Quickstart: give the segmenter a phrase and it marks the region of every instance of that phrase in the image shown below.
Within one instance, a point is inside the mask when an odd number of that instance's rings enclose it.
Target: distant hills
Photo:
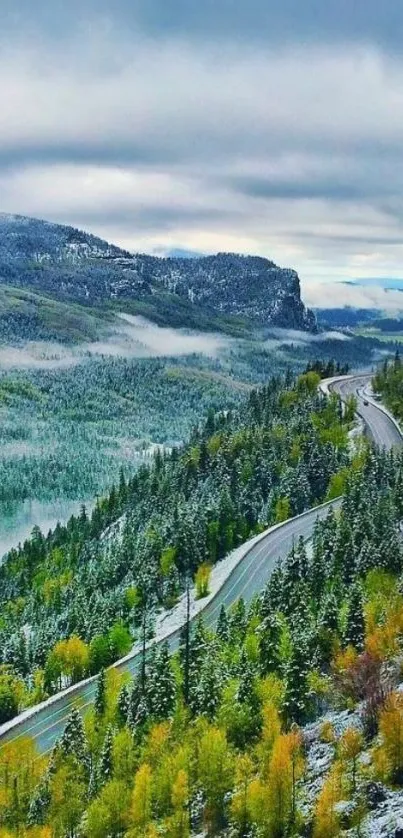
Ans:
[[[273,326],[315,332],[317,328],[315,316],[302,302],[298,274],[293,270],[279,267],[267,259],[261,257],[222,253],[213,256],[188,258],[188,254],[163,258],[141,254],[133,254],[90,234],[70,227],[21,216],[0,214],[0,284],[12,289],[23,288],[34,294],[50,296],[54,300],[98,308],[117,307],[143,314],[156,322],[203,329],[218,328],[228,332],[247,329],[249,323],[260,327]]]

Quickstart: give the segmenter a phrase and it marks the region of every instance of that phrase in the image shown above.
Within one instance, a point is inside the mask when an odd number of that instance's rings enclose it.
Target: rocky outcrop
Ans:
[[[315,315],[305,307],[301,299],[299,278],[294,270],[279,267],[266,258],[225,253],[205,257],[189,258],[162,258],[140,254],[131,254],[92,235],[72,228],[18,216],[0,215],[0,281],[50,293],[58,298],[95,303],[111,300],[151,300],[156,306],[161,296],[177,299],[178,304],[188,308],[196,307],[207,314],[243,319],[260,326],[271,326],[315,332],[316,327]]]

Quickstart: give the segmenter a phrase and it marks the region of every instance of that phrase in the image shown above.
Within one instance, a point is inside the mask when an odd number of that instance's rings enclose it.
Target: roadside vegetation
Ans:
[[[403,634],[402,549],[398,525],[403,515],[403,456],[375,453],[367,448],[350,473],[340,513],[329,512],[327,518],[316,526],[311,550],[300,541],[273,575],[265,591],[247,608],[241,599],[228,613],[223,608],[214,634],[198,620],[187,643],[185,630],[178,652],[172,657],[164,645],[150,658],[133,681],[112,671],[100,675],[94,707],[83,718],[73,709],[63,735],[51,754],[39,758],[30,739],[0,747],[0,821],[4,836],[86,836],[167,836],[180,838],[205,831],[208,835],[259,836],[266,838],[312,834],[318,838],[351,834],[370,835],[374,800],[399,791],[403,783],[403,707],[399,685]],[[310,723],[319,718],[315,734]]]
[[[397,351],[393,360],[385,361],[382,366],[378,369],[373,379],[373,387],[375,391],[380,394],[384,402],[399,422],[403,422],[403,363],[399,353]]]
[[[119,482],[106,498],[98,500],[90,518],[83,507],[81,514],[45,537],[37,528],[22,548],[11,551],[0,569],[0,653],[4,671],[0,701],[0,722],[12,717],[22,707],[34,703],[89,674],[93,674],[125,654],[144,625],[151,633],[154,609],[171,607],[183,590],[187,576],[196,577],[200,597],[208,591],[208,568],[244,541],[270,525],[297,514],[342,490],[351,469],[359,468],[363,452],[351,457],[348,433],[354,414],[353,404],[344,412],[336,395],[326,397],[318,393],[319,372],[311,370],[297,378],[273,378],[262,390],[254,390],[238,410],[210,411],[204,425],[194,430],[188,445],[164,454],[158,451],[150,466],[143,466],[128,480],[122,471]]]

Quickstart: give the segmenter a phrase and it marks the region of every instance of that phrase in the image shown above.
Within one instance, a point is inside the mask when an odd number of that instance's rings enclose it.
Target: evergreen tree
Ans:
[[[30,802],[27,817],[27,826],[40,826],[45,824],[49,806],[51,801],[51,796],[49,788],[48,778],[45,776],[44,780],[38,786]]]
[[[240,677],[237,695],[238,701],[243,704],[248,704],[254,714],[258,714],[260,710],[260,703],[256,691],[256,674],[251,663],[248,659],[243,649],[240,657],[239,668]]]
[[[89,771],[89,756],[88,745],[84,729],[82,718],[78,710],[74,707],[69,716],[63,733],[59,741],[59,752],[65,756],[72,756],[76,761]]]
[[[106,676],[105,671],[106,670],[102,669],[98,677],[96,694],[94,704],[94,711],[96,716],[98,720],[103,717],[106,707]]]
[[[128,686],[124,684],[121,689],[119,693],[117,705],[117,716],[119,724],[127,724],[128,720],[129,711],[130,703],[130,695]]]
[[[329,631],[334,632],[338,630],[338,623],[339,611],[338,602],[333,588],[327,595],[324,601],[320,616],[320,625]]]
[[[143,690],[142,683],[140,676],[136,676],[133,680],[131,689],[129,693],[129,701],[127,715],[127,723],[130,729],[134,731],[138,724],[140,718],[142,723],[148,715],[148,704],[145,693]]]
[[[276,614],[273,614],[266,617],[262,622],[259,628],[260,638],[259,648],[260,656],[260,666],[262,674],[265,675],[277,671],[280,663],[279,650],[280,639],[282,628],[281,624]]]
[[[231,643],[243,643],[245,637],[247,625],[247,618],[245,602],[241,596],[231,611],[229,620],[230,634]]]
[[[345,641],[346,645],[350,645],[362,652],[365,634],[365,629],[362,594],[360,586],[356,583],[352,588],[350,593],[347,618],[347,622],[345,634]]]
[[[229,639],[229,625],[226,608],[222,604],[217,624],[216,632],[217,636],[222,643],[228,643]]]
[[[223,683],[220,666],[215,656],[208,656],[204,661],[196,689],[192,693],[190,706],[193,713],[205,715],[209,718],[213,719],[220,703]]]
[[[157,718],[162,719],[169,718],[174,709],[176,688],[175,678],[171,663],[168,643],[164,642],[161,647],[150,670],[148,678],[148,687],[147,694],[150,713]]]
[[[111,779],[113,768],[112,756],[113,750],[113,731],[111,726],[108,726],[101,751],[98,768],[98,775],[100,784],[103,785]]]
[[[285,669],[285,686],[284,709],[288,720],[300,724],[304,722],[306,716],[307,706],[307,677],[310,667],[310,660],[306,642],[303,637],[299,637],[297,641],[294,637],[293,641],[291,654]]]

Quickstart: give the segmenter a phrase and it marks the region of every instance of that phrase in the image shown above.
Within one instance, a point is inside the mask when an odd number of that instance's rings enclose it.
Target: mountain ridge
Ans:
[[[0,283],[52,293],[58,299],[66,299],[89,305],[111,303],[117,300],[156,302],[161,296],[190,309],[197,307],[212,314],[246,319],[259,326],[274,326],[299,329],[310,332],[317,331],[315,315],[305,306],[301,298],[299,277],[295,270],[280,267],[265,257],[220,252],[215,255],[190,258],[173,256],[164,257],[130,252],[89,233],[71,227],[24,216],[0,214]]]

